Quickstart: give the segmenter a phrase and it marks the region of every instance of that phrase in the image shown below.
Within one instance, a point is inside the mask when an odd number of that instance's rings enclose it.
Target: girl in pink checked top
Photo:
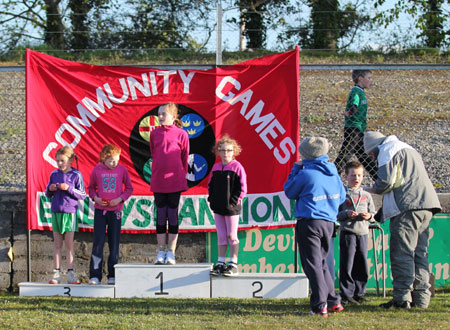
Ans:
[[[188,169],[189,143],[189,139],[188,135],[182,128],[181,120],[177,119],[178,115],[178,109],[175,103],[167,103],[159,107],[158,115],[161,126],[153,130],[150,135],[150,150],[152,159],[151,190],[154,194],[154,200],[157,210],[157,222],[156,227],[158,250],[154,264],[176,264],[175,252],[178,236],[179,227],[178,214],[178,208],[181,192],[188,190],[186,177]],[[167,221],[168,223],[168,249],[166,249],[166,241]]]
[[[133,189],[129,174],[125,166],[119,164],[121,149],[115,145],[109,144],[103,147],[100,153],[100,161],[92,171],[88,188],[90,197],[95,201],[94,230],[94,239],[90,264],[90,279],[89,284],[94,285],[101,283],[102,275],[103,251],[105,240],[105,231],[107,226],[108,243],[110,252],[108,260],[108,284],[115,284],[115,272],[114,265],[118,263],[120,238],[122,219],[123,202],[131,196]]]
[[[242,165],[234,158],[242,151],[236,140],[232,139],[226,134],[217,143],[215,147],[215,151],[221,158],[221,162],[216,163],[213,167],[211,171],[208,187],[209,195],[208,199],[210,206],[214,213],[214,217],[218,239],[218,260],[210,275],[217,276],[222,274],[225,276],[234,276],[238,275],[238,269],[237,264],[239,245],[238,234],[239,215],[241,212],[241,202],[247,192],[247,186],[246,173]],[[227,266],[225,263],[228,246],[230,246],[230,261]]]

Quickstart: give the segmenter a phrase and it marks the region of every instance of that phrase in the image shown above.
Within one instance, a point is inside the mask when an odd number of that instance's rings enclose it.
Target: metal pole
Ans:
[[[376,251],[377,249],[375,237],[375,233],[374,229],[377,228],[373,226],[372,228],[371,226],[372,239],[373,249],[375,268],[375,277],[376,283],[377,295],[379,295],[379,284],[378,273],[378,269],[377,252]]]
[[[216,65],[222,65],[222,23],[223,13],[221,3],[221,1],[217,1],[217,20],[216,25],[217,23],[216,36]]]
[[[296,237],[296,227],[294,227],[294,272],[297,273],[298,273],[298,247]]]
[[[31,282],[31,230],[27,230],[27,281],[30,282]]]
[[[385,245],[384,236],[384,232],[383,228],[379,227],[380,228],[382,236],[382,269],[383,287],[383,296],[385,299],[386,295],[386,273],[385,266],[386,268],[385,257]]]

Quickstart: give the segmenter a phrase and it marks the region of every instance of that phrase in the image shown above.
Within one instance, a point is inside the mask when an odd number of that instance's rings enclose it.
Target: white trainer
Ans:
[[[154,263],[154,264],[158,264],[158,265],[167,263],[166,262],[166,251],[164,250],[159,250],[155,260]]]
[[[51,279],[50,281],[49,279],[49,284],[59,284],[61,279],[61,274],[60,270],[56,269],[53,270],[53,275]]]
[[[82,283],[80,281],[75,275],[73,270],[69,270],[71,271],[68,271],[67,276],[67,283],[70,284],[78,284]]]
[[[176,261],[174,253],[170,250],[168,250],[166,256],[166,264],[173,265],[177,264],[176,263]]]
[[[88,284],[91,285],[96,285],[100,283],[98,282],[100,282],[98,278],[93,277],[93,278],[90,279]]]

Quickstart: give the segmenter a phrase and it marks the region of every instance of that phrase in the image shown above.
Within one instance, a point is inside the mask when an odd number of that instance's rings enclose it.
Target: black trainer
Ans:
[[[393,306],[396,308],[409,309],[411,308],[410,302],[407,301],[397,302],[393,300],[390,301],[379,305],[381,307],[388,309]]]
[[[358,305],[360,304],[358,301],[351,297],[341,297],[341,304],[346,305],[351,305],[349,304]]]
[[[224,271],[223,270],[223,275],[229,277],[237,276],[239,273],[238,269],[236,264],[233,263],[229,263],[226,267]]]
[[[362,295],[363,296],[354,296],[353,299],[357,301],[357,302],[361,304],[365,302],[368,302],[369,301],[366,297]]]
[[[217,263],[214,267],[210,272],[211,275],[214,276],[220,276],[225,271],[225,267],[226,268],[224,263]]]

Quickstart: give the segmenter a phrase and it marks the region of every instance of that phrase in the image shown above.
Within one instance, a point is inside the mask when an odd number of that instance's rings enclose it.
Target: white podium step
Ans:
[[[221,297],[244,298],[303,298],[308,297],[309,289],[309,283],[306,275],[302,274],[276,273],[243,273],[233,277],[215,276],[211,276],[211,298]]]
[[[211,285],[210,282],[210,276],[211,264],[188,264],[166,265],[140,264],[115,264],[116,292],[116,298],[136,297],[157,298],[209,298]]]
[[[99,297],[115,298],[115,287],[112,285],[94,285],[96,286],[85,284],[53,284],[33,282],[23,282],[19,284],[19,296],[55,296],[78,297]]]

